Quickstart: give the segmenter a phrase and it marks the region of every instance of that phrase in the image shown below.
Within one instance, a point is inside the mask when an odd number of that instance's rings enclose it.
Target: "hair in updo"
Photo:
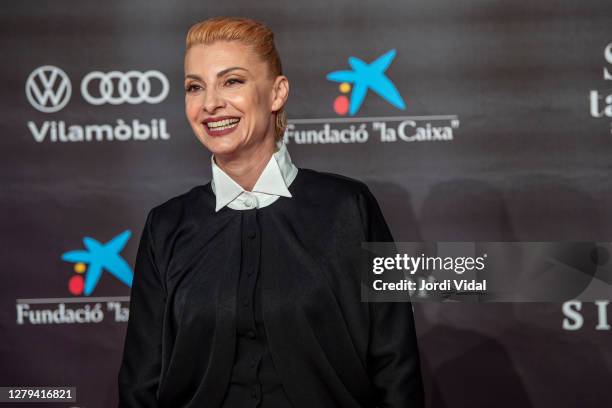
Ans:
[[[186,39],[186,53],[193,45],[204,44],[211,44],[217,41],[238,41],[245,45],[250,46],[261,59],[266,62],[273,78],[282,74],[282,67],[279,55],[274,42],[274,35],[270,28],[260,22],[251,19],[235,17],[214,17],[194,24],[188,31]],[[286,114],[283,106],[276,112],[275,131],[277,140],[283,137],[287,124]]]

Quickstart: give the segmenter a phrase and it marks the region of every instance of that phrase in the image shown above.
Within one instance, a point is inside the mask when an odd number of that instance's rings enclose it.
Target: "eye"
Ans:
[[[231,78],[226,81],[226,85],[232,85],[239,84],[243,84],[244,82],[243,80],[236,78]]]
[[[199,85],[195,84],[190,84],[185,87],[185,91],[188,93],[191,93],[200,90],[201,88]]]

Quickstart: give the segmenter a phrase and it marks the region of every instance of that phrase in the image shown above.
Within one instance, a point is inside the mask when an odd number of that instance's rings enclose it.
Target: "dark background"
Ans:
[[[127,228],[134,233],[121,253],[132,267],[147,209],[210,179],[210,155],[195,138],[184,116],[183,63],[185,33],[194,22],[216,15],[246,16],[266,22],[273,30],[292,90],[287,108],[289,119],[334,118],[333,99],[339,95],[338,84],[324,79],[329,72],[346,68],[349,55],[370,62],[392,48],[398,52],[387,73],[408,105],[401,112],[370,91],[356,116],[457,115],[460,121],[452,141],[381,143],[373,133],[365,144],[288,144],[293,160],[300,167],[339,173],[365,181],[378,199],[397,241],[612,241],[611,117],[595,118],[590,115],[589,92],[596,89],[604,97],[612,93],[612,82],[603,79],[604,66],[612,70],[603,53],[612,40],[612,3],[602,0],[545,2],[485,0],[409,2],[403,1],[218,2],[188,1],[73,2],[64,0],[9,3],[0,6],[0,43],[2,52],[0,106],[0,208],[2,284],[0,288],[0,385],[76,385],[78,402],[56,406],[115,407],[117,377],[126,323],[116,323],[107,315],[102,323],[37,325],[16,323],[16,299],[72,297],[65,285],[74,272],[60,257],[65,251],[82,248],[85,235],[106,242]],[[414,305],[429,407],[611,407],[612,338],[610,330],[597,330],[597,308],[591,303],[581,305],[584,325],[576,331],[564,330],[561,303],[494,304],[419,304]],[[169,96],[160,104],[89,105],[80,95],[79,82],[89,71],[145,71],[153,69],[164,73],[170,82]],[[26,122],[63,121],[70,124],[115,124],[117,119],[149,121],[154,118],[166,118],[169,141],[36,142]],[[66,107],[55,113],[41,113],[31,106],[25,95],[26,78],[41,65],[54,65],[65,71],[72,83],[72,98]],[[130,289],[106,273],[91,296],[128,296]]]

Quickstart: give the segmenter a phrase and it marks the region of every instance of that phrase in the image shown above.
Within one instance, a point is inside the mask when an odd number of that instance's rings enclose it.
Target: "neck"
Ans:
[[[232,156],[214,155],[215,162],[222,170],[242,187],[245,191],[251,191],[274,153],[276,148],[275,137],[267,137],[263,142]]]

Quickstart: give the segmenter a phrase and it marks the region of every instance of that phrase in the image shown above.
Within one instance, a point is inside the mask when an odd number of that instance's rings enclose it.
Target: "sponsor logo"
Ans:
[[[328,73],[325,79],[339,84],[340,95],[336,97],[333,103],[333,112],[342,117],[326,118],[290,119],[284,136],[285,143],[306,144],[326,144],[367,143],[373,140],[385,143],[404,142],[448,142],[454,140],[455,132],[460,126],[458,115],[421,115],[356,117],[369,92],[383,99],[396,109],[407,110],[406,102],[386,72],[398,53],[392,48],[369,63],[353,55],[348,58],[349,70],[336,70]]]
[[[406,105],[399,92],[391,80],[385,74],[385,72],[392,62],[396,55],[396,50],[392,49],[381,56],[369,64],[358,58],[353,56],[349,57],[348,62],[352,70],[343,70],[331,72],[327,76],[328,80],[342,83],[339,88],[342,93],[346,93],[351,92],[350,99],[343,95],[338,96],[334,102],[334,111],[341,116],[347,113],[351,116],[355,115],[361,106],[369,89],[380,96],[392,105],[399,109],[404,110]]]
[[[589,105],[591,117],[599,119],[600,118],[612,118],[612,94],[605,95],[598,90],[590,90],[589,97]],[[602,74],[603,80],[608,81],[612,81],[612,43],[610,43],[603,49],[603,55],[605,63]],[[612,135],[612,121],[610,124],[610,132]]]
[[[106,73],[95,71],[91,72],[84,77],[81,83],[81,94],[86,101],[93,105],[98,105],[107,104],[118,105],[123,103],[138,104],[145,102],[151,104],[157,104],[163,101],[167,97],[169,89],[169,83],[166,77],[161,72],[154,70],[150,70],[145,72],[131,71],[124,73],[117,71],[113,71]],[[156,95],[152,94],[153,82],[157,82],[160,86],[160,89]],[[91,84],[97,84],[97,95],[93,96],[89,89]]]
[[[116,322],[127,322],[129,315],[129,297],[125,296],[117,297],[91,297],[104,272],[113,276],[128,287],[132,287],[133,272],[125,260],[120,254],[131,236],[131,231],[126,230],[105,243],[90,237],[83,237],[84,249],[76,249],[65,252],[61,256],[62,260],[72,263],[75,274],[68,280],[67,289],[74,297],[62,298],[41,298],[17,299],[16,306],[16,321],[18,325],[30,324],[40,325],[100,323],[110,314],[110,320]]]
[[[170,138],[167,128],[166,119],[162,118],[117,118],[103,123],[68,123],[64,120],[46,120],[40,123],[33,121],[27,121],[27,127],[36,142],[85,142],[166,140]],[[94,106],[127,104],[134,105],[145,103],[150,104],[159,104],[167,98],[170,86],[167,77],[161,72],[156,70],[140,71],[131,70],[126,72],[114,71],[107,72],[93,71],[85,75],[80,83],[80,92],[84,101]],[[27,99],[34,108],[43,113],[56,113],[63,109],[69,102],[71,95],[71,82],[64,71],[55,66],[45,65],[35,69],[28,77],[25,88]]]
[[[133,273],[126,261],[120,255],[131,235],[131,231],[126,230],[113,238],[104,244],[90,237],[83,237],[83,243],[86,249],[72,250],[62,254],[61,259],[65,261],[74,263],[74,269],[77,274],[71,277],[68,283],[69,291],[74,295],[90,296],[100,279],[103,271],[107,271],[129,287],[132,285]]]
[[[39,126],[33,121],[28,121],[28,127],[35,141],[40,143],[46,140],[52,142],[80,142],[103,141],[143,141],[161,139],[166,140],[170,138],[166,128],[166,123],[165,119],[153,119],[148,123],[142,123],[137,119],[133,119],[131,123],[127,123],[122,119],[117,119],[116,123],[106,124],[68,125],[63,121],[45,121]]]
[[[64,71],[57,67],[49,65],[45,65],[37,68],[27,77],[25,90],[27,99],[34,108],[41,112],[48,113],[56,112],[62,109],[70,101],[72,87],[69,79],[67,75]]]
[[[562,309],[563,316],[562,325],[563,330],[572,331],[578,331],[585,328],[585,314],[590,315],[586,320],[590,323],[586,326],[586,330],[607,331],[611,330],[608,315],[608,306],[611,301],[605,300],[597,300],[593,302],[585,302],[577,300],[563,302]],[[593,316],[596,316],[596,323],[593,325]]]
[[[612,328],[609,322],[608,311],[609,300],[600,298],[602,293],[609,293],[609,287],[604,287],[603,290],[600,289],[593,292],[595,299],[586,301],[576,299],[565,301],[562,305],[562,329],[568,331],[592,330],[599,331],[610,331]],[[599,267],[608,266],[605,270],[598,270],[595,276],[596,277],[609,285],[612,284],[612,274],[609,268],[611,258],[609,250],[604,245],[599,245],[596,249],[590,253],[590,260]]]

